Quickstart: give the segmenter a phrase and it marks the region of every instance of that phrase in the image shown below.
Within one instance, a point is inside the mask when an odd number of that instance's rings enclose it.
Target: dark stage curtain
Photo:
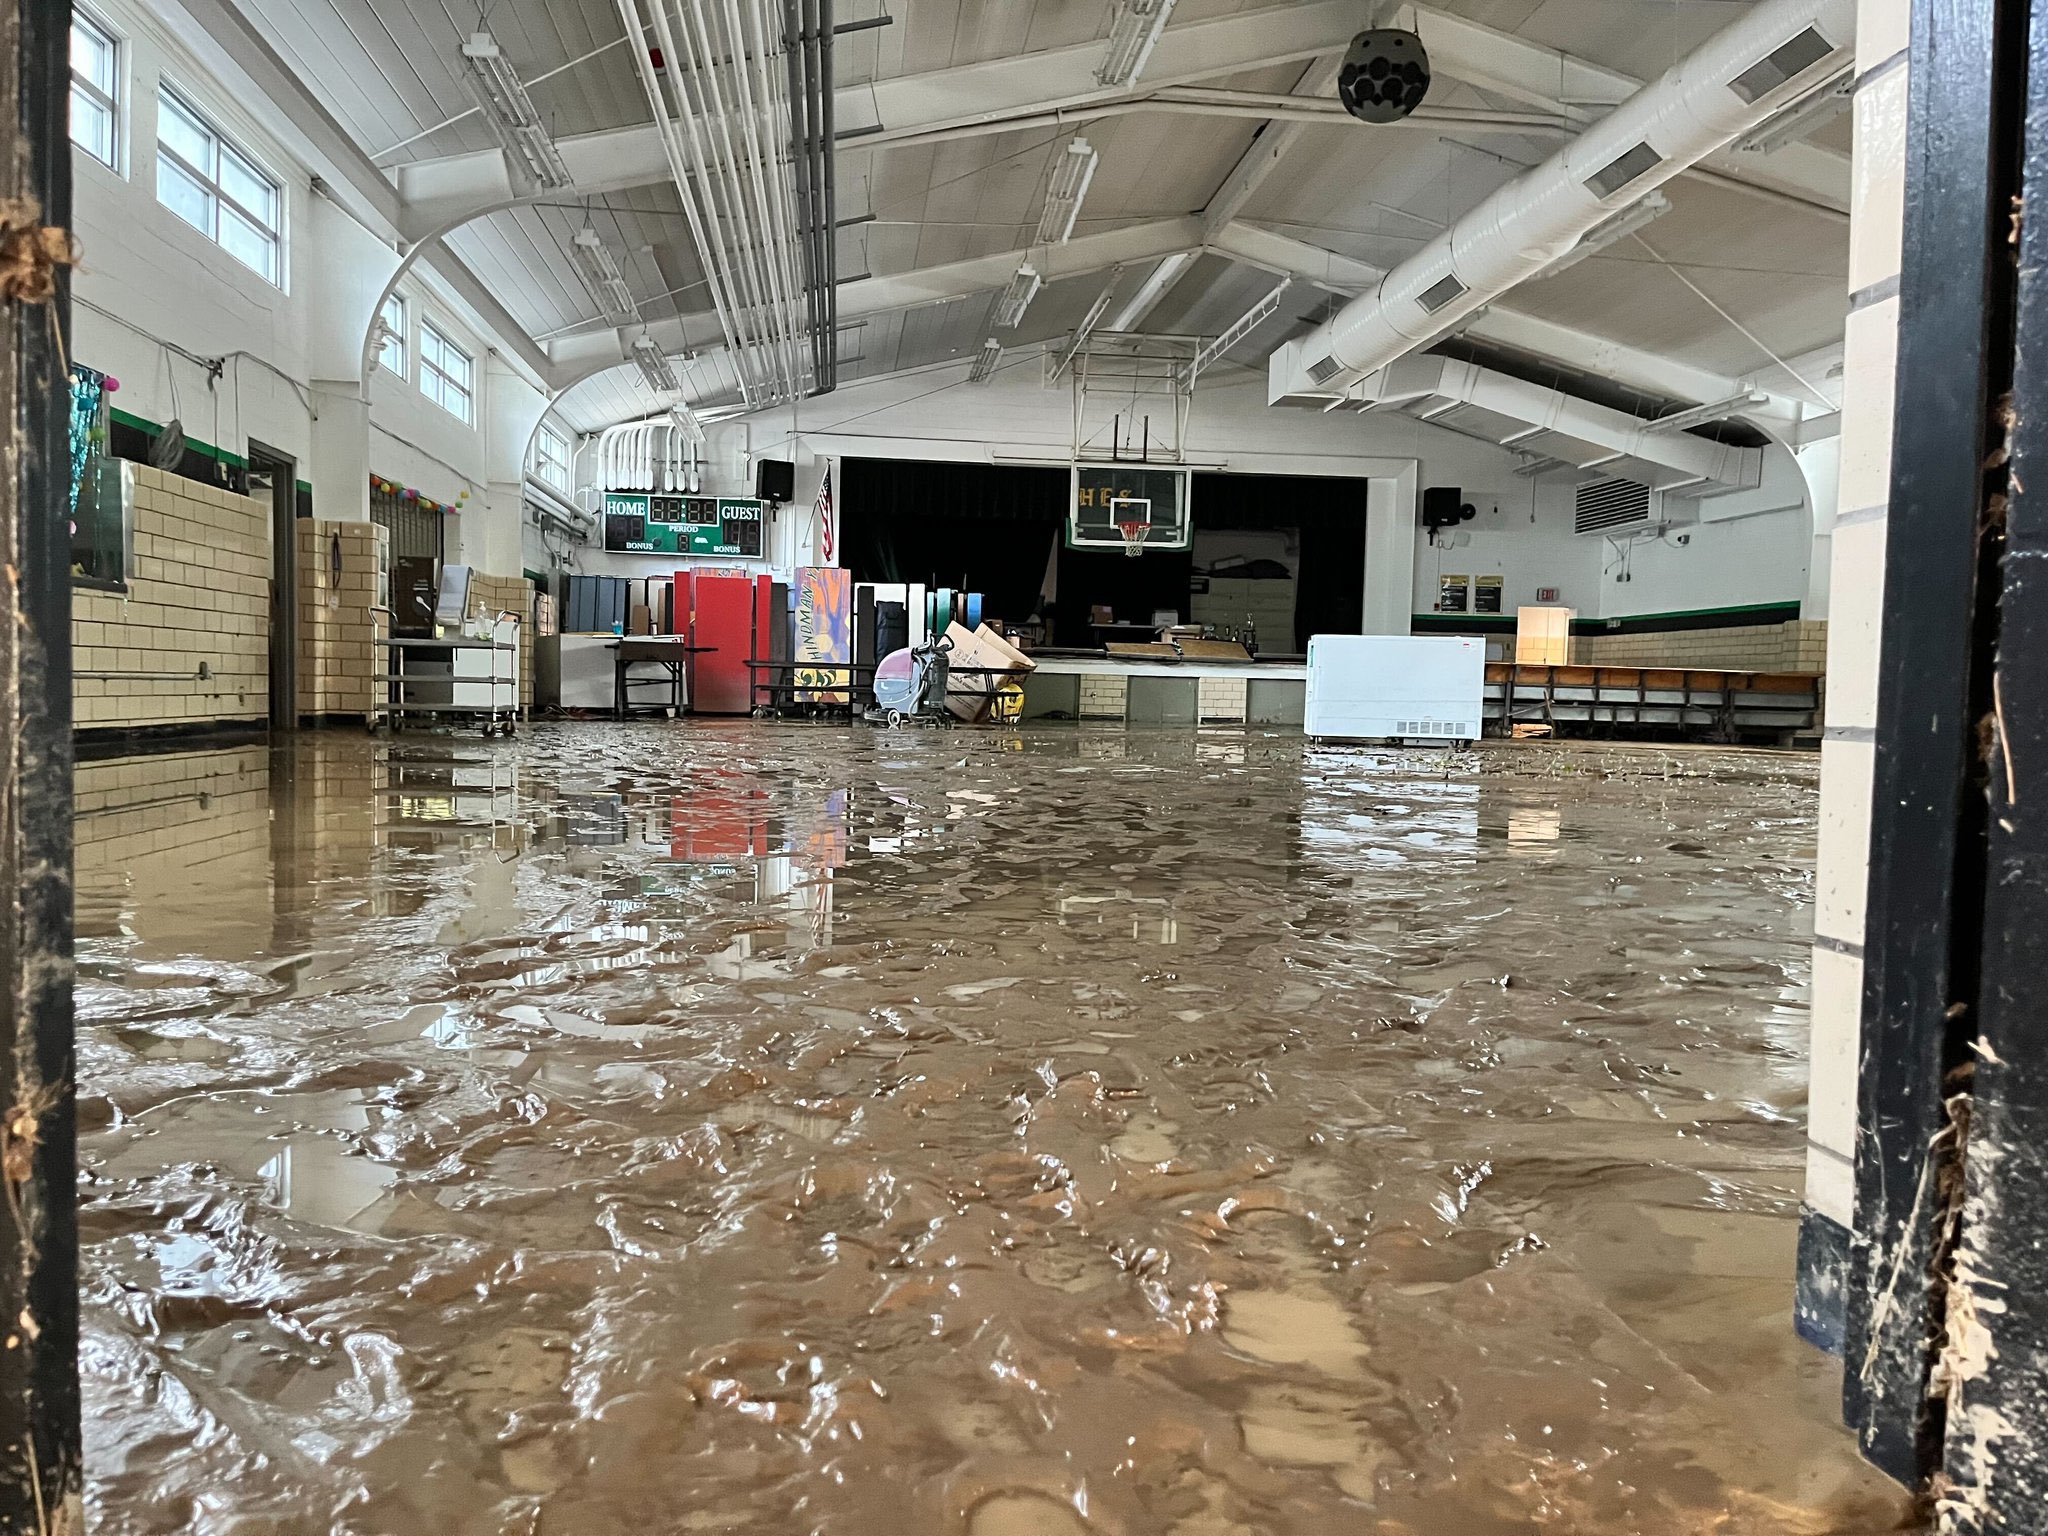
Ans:
[[[917,582],[983,593],[987,615],[1017,623],[1029,618],[1036,607],[1049,554],[1064,524],[1071,479],[1065,470],[1023,466],[847,459],[841,464],[842,560],[858,581]]]
[[[1192,554],[1155,552],[1133,559],[1119,553],[1066,550],[1063,535],[1071,484],[1066,469],[848,458],[841,466],[841,559],[859,581],[917,582],[983,592],[989,615],[1018,623],[1033,615],[1049,555],[1058,541],[1058,601],[1052,617],[1055,644],[1085,646],[1098,643],[1089,626],[1090,607],[1106,604],[1121,620],[1145,622],[1154,611],[1172,609],[1187,618]],[[1356,633],[1362,623],[1366,482],[1358,479],[1197,473],[1191,491],[1194,526],[1198,529],[1296,529],[1301,541],[1293,650],[1301,651],[1313,633]]]

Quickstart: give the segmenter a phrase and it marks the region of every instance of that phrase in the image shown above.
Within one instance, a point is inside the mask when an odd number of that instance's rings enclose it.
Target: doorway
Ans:
[[[297,485],[295,460],[252,439],[249,445],[247,495],[271,505],[271,555],[269,678],[269,720],[273,731],[296,725],[296,553]]]

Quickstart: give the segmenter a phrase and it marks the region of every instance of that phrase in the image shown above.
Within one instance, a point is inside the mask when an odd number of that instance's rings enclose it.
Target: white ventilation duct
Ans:
[[[1508,183],[1321,326],[1276,352],[1269,363],[1269,399],[1276,404],[1291,398],[1329,399],[1565,255],[1582,236],[1646,193],[1768,118],[1806,89],[1830,79],[1848,59],[1854,35],[1854,0],[1761,0],[1737,20],[1546,161]]]
[[[1579,467],[1600,466],[1605,474],[1636,475],[1669,486],[1711,486],[1723,491],[1754,489],[1761,484],[1763,454],[1760,448],[1733,446],[1683,432],[1659,431],[1657,423],[1476,364],[1434,356],[1406,358],[1362,380],[1348,394],[1364,407],[1391,406],[1470,435],[1492,435],[1466,422],[1458,407],[1475,407],[1474,421],[1522,423],[1535,430],[1514,433],[1509,441],[1526,452],[1544,452],[1558,443],[1585,444],[1604,451]]]
[[[604,430],[598,442],[599,488],[689,494],[701,492],[704,450],[683,427],[669,420],[615,425]]]

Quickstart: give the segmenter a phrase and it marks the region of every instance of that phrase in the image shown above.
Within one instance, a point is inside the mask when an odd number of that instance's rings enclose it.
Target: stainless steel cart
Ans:
[[[379,638],[376,642],[386,663],[373,677],[383,694],[370,723],[401,730],[410,717],[442,716],[475,722],[486,736],[514,734],[521,709],[518,619],[502,616],[493,635],[510,630],[511,639],[458,636],[442,638]]]

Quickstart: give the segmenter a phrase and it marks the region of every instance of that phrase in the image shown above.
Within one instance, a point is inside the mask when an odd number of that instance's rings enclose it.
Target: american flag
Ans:
[[[836,536],[832,487],[832,471],[829,462],[824,472],[814,509],[820,531],[820,556],[822,561],[829,564],[835,560],[835,544]]]

